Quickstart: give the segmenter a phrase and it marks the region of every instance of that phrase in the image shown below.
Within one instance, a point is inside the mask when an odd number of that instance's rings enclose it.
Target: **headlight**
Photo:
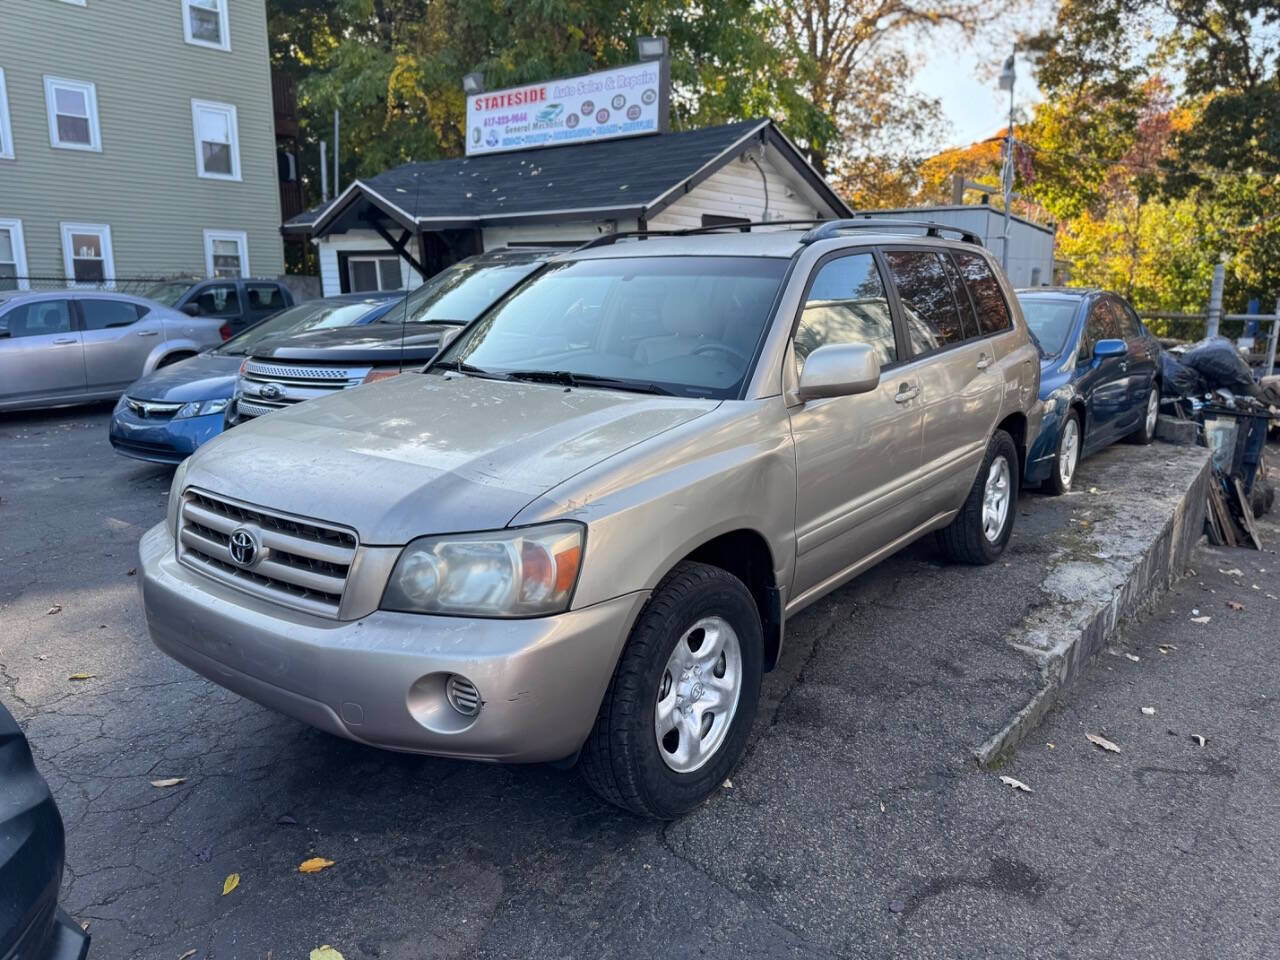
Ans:
[[[1043,405],[1045,415],[1053,414],[1058,408],[1066,405],[1070,391],[1063,388],[1058,388],[1050,393],[1046,398]]]
[[[229,402],[229,398],[219,398],[217,399],[186,403],[176,411],[173,419],[188,418],[217,413],[222,413],[226,408]]]
[[[383,596],[381,608],[392,611],[504,618],[540,616],[567,610],[577,580],[583,551],[585,528],[577,522],[563,522],[484,533],[423,537],[411,542],[400,555]]]

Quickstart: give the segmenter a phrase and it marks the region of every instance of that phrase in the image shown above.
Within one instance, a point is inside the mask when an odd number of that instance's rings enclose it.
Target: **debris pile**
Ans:
[[[1272,509],[1276,489],[1267,474],[1263,453],[1273,418],[1280,419],[1280,377],[1265,377],[1256,382],[1251,368],[1232,341],[1218,335],[1184,347],[1175,347],[1162,354],[1161,369],[1165,405],[1171,407],[1176,420],[1195,423],[1197,441],[1213,452],[1213,473],[1206,516],[1206,533],[1215,545],[1263,547],[1254,519]]]

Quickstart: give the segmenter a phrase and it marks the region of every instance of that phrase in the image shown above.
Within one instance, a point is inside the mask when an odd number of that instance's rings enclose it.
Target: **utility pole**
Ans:
[[[322,195],[322,200],[326,203],[329,199],[328,176],[328,168],[327,145],[325,140],[319,140],[320,168]]]
[[[1220,256],[1219,261],[1215,266],[1212,281],[1207,320],[1206,337],[1213,337],[1218,335],[1220,322],[1222,314],[1223,293],[1225,274],[1225,256]]]
[[[1017,46],[1005,61],[999,81],[999,89],[1010,91],[1009,114],[1004,163],[1002,173],[1004,197],[1003,237],[1001,263],[1003,269],[1007,274],[1009,263],[1011,198],[1015,171],[1014,162],[1014,90],[1016,78],[1015,62]]]
[[[335,107],[334,114],[333,155],[333,194],[336,199],[341,191],[339,177],[339,111]]]

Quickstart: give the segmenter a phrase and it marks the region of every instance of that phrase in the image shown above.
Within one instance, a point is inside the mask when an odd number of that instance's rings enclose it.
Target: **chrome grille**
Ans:
[[[129,397],[125,397],[124,402],[127,409],[136,416],[143,419],[168,420],[184,405],[180,403],[167,403],[139,400]]]
[[[315,614],[336,618],[358,542],[353,530],[239,503],[189,487],[183,494],[179,520],[178,551],[180,561],[213,578],[260,597]],[[231,554],[231,536],[243,528],[260,546],[249,563],[237,563]]]
[[[249,360],[245,364],[237,385],[236,410],[241,419],[253,418],[307,400],[316,398],[363,383],[372,368],[368,365],[352,367],[334,367],[253,360]]]

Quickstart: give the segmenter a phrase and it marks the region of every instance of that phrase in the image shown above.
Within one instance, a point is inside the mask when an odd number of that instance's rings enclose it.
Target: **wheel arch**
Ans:
[[[1015,411],[1007,416],[996,425],[996,430],[1002,430],[1010,435],[1018,452],[1019,482],[1026,471],[1027,465],[1026,461],[1029,453],[1028,423],[1026,415],[1021,411]]]

